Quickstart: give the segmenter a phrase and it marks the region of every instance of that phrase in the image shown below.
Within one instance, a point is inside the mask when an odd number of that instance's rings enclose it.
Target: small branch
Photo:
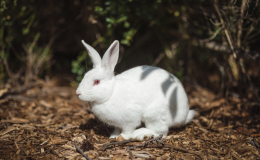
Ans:
[[[74,140],[74,143],[77,151],[81,153],[80,154],[84,156],[87,160],[90,160],[90,158],[86,155],[84,153],[77,145],[76,140]]]
[[[219,23],[212,22],[214,21],[210,18],[209,21],[210,19],[210,21],[213,25],[218,26],[222,25],[223,24],[219,22]]]
[[[219,52],[225,52],[231,54],[232,54],[232,50],[226,45],[218,44],[218,43],[214,41],[206,42],[199,42],[194,40],[193,42],[192,40],[192,45],[197,46],[202,46],[208,49]],[[249,58],[257,62],[259,65],[260,67],[260,53],[255,51],[251,51],[242,49],[235,49],[235,51],[237,54],[237,55],[242,57]]]
[[[159,55],[155,60],[152,65],[153,66],[157,66],[158,63],[165,57],[165,53],[163,52],[159,54]]]
[[[6,58],[6,57],[2,59],[4,60],[2,60],[7,72],[8,76],[9,76],[11,81],[12,81],[14,85],[19,86],[19,83],[17,82],[17,78],[14,73],[10,70],[9,65],[6,59]]]
[[[219,31],[222,31],[220,30],[224,27],[219,27],[221,28],[218,28],[216,32],[209,38],[203,39],[198,41],[202,42],[206,42],[212,40],[218,35]]]
[[[131,149],[133,149],[137,147],[144,146],[153,141],[159,142],[159,143],[163,145],[163,138],[162,140],[163,135],[161,134],[160,133],[159,137],[154,138],[153,136],[147,141],[136,146],[129,147],[125,150],[128,151]]]
[[[217,13],[223,26],[225,34],[231,49],[233,54],[233,57],[236,58],[236,54],[234,50],[234,47],[231,40],[230,36],[228,32],[224,21],[222,17],[217,4],[218,0],[215,0],[214,6],[216,11],[217,11]]]
[[[133,139],[129,139],[131,140],[126,140],[118,142],[114,142],[108,143],[103,145],[103,149],[106,150],[107,147],[111,145],[118,145],[127,143],[132,142],[141,142],[139,140]]]
[[[178,151],[189,153],[194,154],[200,157],[201,159],[206,160],[207,158],[204,154],[200,153],[190,150],[180,147],[168,144],[161,145],[155,144],[151,144],[153,145],[147,145],[146,148],[171,148]]]
[[[21,95],[6,95],[8,96],[4,97],[10,100],[19,101],[23,101],[32,102],[35,100]]]
[[[66,127],[67,123],[63,123],[62,125],[57,127],[54,131],[57,131],[59,129],[64,129]]]
[[[260,148],[260,146],[256,141],[254,137],[253,140],[256,147]]]
[[[241,9],[240,14],[240,19],[238,25],[237,40],[237,47],[240,48],[241,48],[241,43],[242,29],[244,14],[244,12],[246,8],[246,0],[242,0],[241,8],[239,9]]]
[[[39,84],[35,83],[31,82],[33,83],[31,83],[27,85],[20,86],[10,89],[9,90],[6,94],[11,94],[20,93],[25,91]]]

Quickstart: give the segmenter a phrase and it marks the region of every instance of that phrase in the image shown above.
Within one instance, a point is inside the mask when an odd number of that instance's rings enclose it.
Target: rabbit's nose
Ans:
[[[77,96],[81,95],[81,93],[77,90],[76,92]]]

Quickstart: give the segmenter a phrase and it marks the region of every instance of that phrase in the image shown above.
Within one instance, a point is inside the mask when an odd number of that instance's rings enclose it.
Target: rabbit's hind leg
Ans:
[[[136,128],[136,126],[134,125],[129,124],[125,126],[123,126],[122,131],[120,135],[125,139],[130,139],[131,138],[131,134],[133,133]]]
[[[142,140],[146,137],[149,137],[153,135],[155,137],[160,136],[158,135],[163,134],[163,138],[165,138],[167,136],[169,128],[167,124],[167,119],[169,118],[167,114],[167,107],[166,105],[162,106],[163,102],[159,101],[157,101],[157,102],[147,108],[143,116],[143,120],[146,128],[140,128],[134,131],[132,135],[131,134],[131,138],[136,138]]]

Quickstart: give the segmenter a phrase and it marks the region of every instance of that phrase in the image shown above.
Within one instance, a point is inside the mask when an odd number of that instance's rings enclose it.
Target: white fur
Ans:
[[[164,70],[156,67],[148,66],[139,66],[126,71],[114,77],[114,69],[118,59],[119,51],[119,41],[114,41],[104,55],[102,60],[97,52],[83,41],[82,42],[88,51],[93,63],[93,69],[86,73],[79,86],[76,92],[81,100],[89,102],[90,105],[95,116],[102,121],[107,124],[115,127],[115,131],[111,134],[110,138],[114,138],[121,134],[125,139],[134,138],[143,139],[152,135],[157,136],[161,134],[166,138],[169,127],[178,127],[186,124],[190,122],[194,116],[195,112],[194,110],[189,110],[189,105],[186,93],[181,83],[175,76]],[[100,84],[93,86],[95,78],[100,80]],[[145,124],[145,128],[135,129],[141,125],[141,121]]]

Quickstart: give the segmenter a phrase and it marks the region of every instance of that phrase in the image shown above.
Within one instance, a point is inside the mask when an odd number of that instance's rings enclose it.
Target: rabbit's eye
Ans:
[[[92,85],[98,85],[100,82],[100,80],[96,79],[95,81],[94,79],[94,84]]]

